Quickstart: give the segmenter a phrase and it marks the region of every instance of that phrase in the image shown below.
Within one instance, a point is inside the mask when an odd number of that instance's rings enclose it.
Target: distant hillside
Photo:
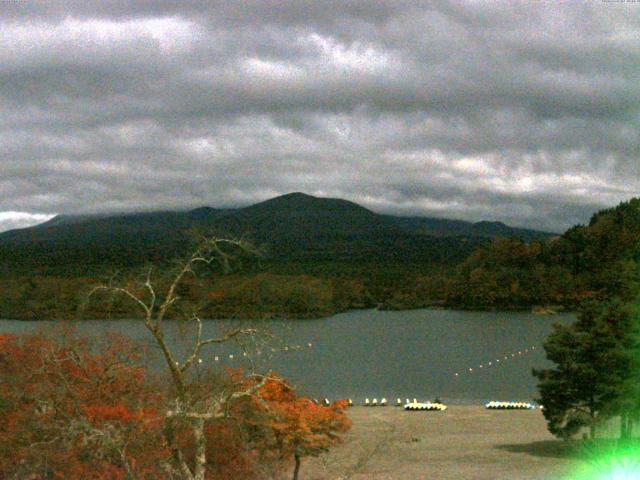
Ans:
[[[140,267],[152,261],[160,281],[177,256],[188,252],[194,234],[242,236],[265,248],[266,255],[258,262],[244,258],[233,276],[208,275],[201,283],[194,280],[182,292],[210,318],[284,316],[296,318],[320,316],[355,308],[407,309],[438,305],[456,308],[530,308],[535,305],[574,308],[585,300],[616,296],[628,299],[640,284],[640,198],[594,214],[588,226],[577,226],[560,235],[510,227],[500,222],[467,222],[456,220],[380,215],[352,202],[293,193],[243,208],[219,209],[205,207],[183,212],[158,212],[94,216],[60,216],[38,226],[0,234],[0,318],[73,318],[85,307],[87,287],[117,270],[125,276],[138,273]],[[128,318],[136,314],[134,305],[102,299],[84,314],[92,318],[119,317]]]
[[[477,223],[414,217],[408,218],[377,214],[357,204],[341,199],[319,198],[301,193],[291,193],[240,209],[217,209],[206,207],[184,212],[159,212],[90,216],[58,216],[38,226],[0,233],[0,271],[6,274],[15,272],[66,275],[91,274],[111,267],[124,268],[150,262],[162,262],[185,252],[191,231],[223,235],[244,236],[267,248],[268,258],[289,262],[374,261],[452,264],[465,258],[475,246],[494,236],[517,236],[527,241],[550,237],[548,233],[511,228],[499,223]]]
[[[446,303],[453,307],[476,308],[514,308],[535,305],[561,305],[573,308],[585,300],[619,297],[629,302],[640,283],[640,199],[633,199],[617,206],[594,214],[588,225],[573,227],[562,235],[544,243],[533,242],[529,244],[513,239],[494,241],[479,248],[457,268],[457,272],[449,279],[446,291]]]
[[[405,231],[410,233],[443,237],[452,236],[458,236],[492,238],[498,237],[513,238],[519,238],[526,242],[537,240],[542,240],[555,236],[555,234],[535,230],[511,227],[501,222],[496,222],[482,221],[475,223],[465,221],[423,217],[400,217],[388,216],[389,221],[401,228]]]
[[[6,273],[14,271],[66,274],[88,274],[112,266],[120,268],[169,259],[185,251],[192,230],[206,233],[249,237],[257,244],[266,246],[269,258],[291,261],[328,261],[344,259],[351,261],[397,259],[449,263],[462,260],[483,239],[491,236],[491,230],[476,231],[471,223],[432,219],[408,218],[379,215],[354,203],[338,199],[317,198],[300,193],[292,193],[244,208],[223,210],[206,207],[184,212],[157,212],[103,216],[60,216],[38,226],[0,234],[0,267]],[[548,237],[545,233],[527,231],[526,239]],[[447,221],[452,227],[446,230]]]

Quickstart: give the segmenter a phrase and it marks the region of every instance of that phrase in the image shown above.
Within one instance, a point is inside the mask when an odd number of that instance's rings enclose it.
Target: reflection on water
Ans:
[[[437,396],[451,403],[479,402],[493,399],[529,401],[536,397],[535,379],[531,376],[531,369],[547,366],[541,344],[555,322],[566,323],[573,321],[574,315],[539,316],[528,313],[500,312],[466,312],[428,309],[423,310],[384,312],[370,310],[349,312],[322,319],[287,321],[265,321],[261,324],[276,338],[263,345],[262,339],[256,344],[214,346],[201,354],[203,365],[245,366],[250,359],[260,362],[262,368],[271,368],[291,380],[301,392],[317,397],[340,398],[350,397],[359,402],[368,397],[432,399]],[[79,331],[93,335],[101,335],[110,331],[120,332],[134,339],[148,341],[148,334],[140,321],[117,320],[113,321],[85,321],[79,324]],[[0,324],[0,331],[17,333],[49,327],[49,322],[31,322],[2,320]],[[166,322],[167,336],[182,350],[187,344],[191,331],[175,322]],[[229,327],[229,322],[207,321],[204,328],[205,334],[214,335]]]

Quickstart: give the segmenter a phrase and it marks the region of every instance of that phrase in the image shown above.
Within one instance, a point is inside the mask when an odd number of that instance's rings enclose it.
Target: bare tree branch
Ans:
[[[175,388],[173,407],[168,409],[165,415],[165,436],[171,449],[173,461],[177,470],[167,464],[166,469],[172,478],[177,474],[184,480],[204,480],[206,473],[206,438],[204,432],[206,422],[229,417],[231,404],[241,398],[254,396],[258,401],[257,393],[273,377],[269,375],[250,375],[252,382],[240,390],[232,388],[230,392],[219,395],[210,391],[203,397],[189,382],[188,372],[198,360],[204,347],[221,344],[243,337],[255,337],[259,331],[254,328],[234,328],[218,337],[203,338],[203,323],[196,310],[189,319],[196,324],[195,338],[185,359],[180,362],[166,340],[162,325],[173,306],[181,300],[178,291],[188,275],[197,276],[197,265],[210,265],[217,261],[224,274],[229,273],[234,256],[229,249],[260,256],[260,252],[243,239],[238,240],[229,238],[211,237],[202,240],[199,247],[180,264],[164,295],[158,291],[152,279],[153,268],[148,269],[141,287],[145,293],[142,297],[132,289],[113,285],[112,282],[94,287],[89,294],[90,299],[97,291],[106,291],[123,296],[136,304],[144,313],[144,325],[161,351]],[[185,458],[185,453],[172,441],[174,425],[173,421],[181,418],[189,423],[195,446],[195,454],[189,463]]]

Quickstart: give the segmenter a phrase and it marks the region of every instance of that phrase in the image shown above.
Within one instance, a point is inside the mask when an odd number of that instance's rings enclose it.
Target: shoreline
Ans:
[[[249,316],[242,318],[235,316],[225,316],[213,318],[202,318],[207,321],[234,321],[238,320],[257,321],[265,320],[270,321],[297,321],[326,319],[334,316],[351,312],[371,311],[388,312],[414,311],[419,310],[473,312],[510,313],[529,313],[541,316],[548,316],[560,314],[576,314],[574,310],[558,306],[551,306],[547,307],[541,306],[496,308],[486,307],[444,306],[440,304],[428,306],[393,308],[386,308],[382,306],[344,309],[326,313],[302,315],[294,317],[281,316],[277,313],[268,313],[262,316]],[[83,318],[79,316],[74,316],[58,318],[33,318],[29,317],[7,318],[0,317],[0,321],[31,322],[59,322],[106,321],[135,320],[136,317],[120,316],[93,318]],[[181,319],[169,316],[165,320],[172,321],[181,321]]]

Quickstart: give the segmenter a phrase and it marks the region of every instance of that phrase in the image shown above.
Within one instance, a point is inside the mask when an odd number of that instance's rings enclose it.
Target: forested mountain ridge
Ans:
[[[472,224],[464,221],[381,215],[347,200],[318,198],[300,193],[291,193],[244,208],[222,209],[203,207],[183,212],[156,212],[91,216],[58,216],[38,226],[0,234],[0,317],[38,319],[75,316],[85,303],[87,287],[117,273],[121,276],[137,275],[146,265],[153,264],[158,274],[171,268],[174,260],[190,250],[196,235],[216,235],[248,238],[265,251],[259,261],[245,260],[231,277],[210,276],[203,284],[191,285],[185,295],[206,300],[203,306],[204,314],[217,317],[274,315],[300,317],[325,315],[345,309],[366,307],[401,308],[421,307],[442,303],[445,296],[444,285],[452,269],[495,235],[514,234],[526,241],[549,239],[553,234],[511,228],[497,223]],[[107,316],[131,316],[131,306],[105,301],[84,314],[95,318]]]
[[[527,240],[549,238],[551,234],[531,230],[513,229],[502,224],[474,223],[450,220],[380,215],[347,200],[314,197],[300,193],[291,193],[244,208],[232,209],[217,209],[206,207],[184,212],[159,212],[90,216],[59,216],[34,227],[0,233],[0,270],[5,274],[20,273],[29,274],[34,273],[64,275],[94,274],[110,267],[124,268],[172,258],[184,252],[191,232],[248,237],[257,244],[267,248],[269,258],[278,258],[284,261],[301,261],[379,258],[406,258],[420,262],[452,264],[466,257],[472,247],[496,235],[515,235]]]
[[[556,306],[573,309],[586,299],[601,299],[614,294],[623,297],[637,285],[640,230],[640,198],[594,214],[588,225],[574,227],[561,235],[516,229],[494,222],[469,223],[453,220],[384,216],[346,200],[318,198],[296,192],[240,209],[201,208],[185,212],[158,212],[92,217],[59,217],[35,227],[0,234],[0,317],[37,318],[73,315],[82,303],[82,287],[114,273],[133,274],[152,262],[160,272],[172,265],[172,260],[188,251],[193,232],[247,237],[266,250],[259,262],[245,261],[231,278],[212,277],[203,285],[193,285],[188,295],[208,298],[204,310],[210,316],[251,316],[282,315],[298,317],[323,315],[342,310],[361,307],[408,308],[442,305],[454,308],[530,308],[534,306]],[[111,305],[108,310],[93,309],[92,316],[130,315],[125,306]]]

